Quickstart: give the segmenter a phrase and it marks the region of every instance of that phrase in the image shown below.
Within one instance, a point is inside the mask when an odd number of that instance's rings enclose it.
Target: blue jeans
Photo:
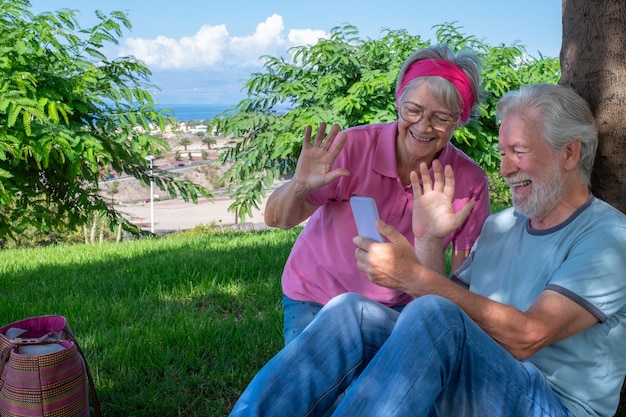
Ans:
[[[462,310],[448,300],[435,296],[423,296],[407,305],[402,314],[359,295],[344,294],[330,301],[304,331],[264,366],[242,394],[231,413],[231,417],[252,416],[290,417],[323,415],[343,391],[348,390],[332,416],[427,416],[435,409],[439,416],[505,416],[572,417],[553,392],[542,374],[529,362],[515,359],[472,321]]]
[[[285,346],[286,345],[298,336],[313,320],[317,314],[322,309],[323,305],[316,302],[295,300],[283,294],[282,305],[284,314],[283,333]],[[391,308],[399,312],[406,306],[403,305],[399,305]]]
[[[284,342],[286,345],[298,336],[313,320],[317,314],[322,309],[322,305],[314,302],[294,300],[283,294],[282,306],[284,314],[283,330]]]

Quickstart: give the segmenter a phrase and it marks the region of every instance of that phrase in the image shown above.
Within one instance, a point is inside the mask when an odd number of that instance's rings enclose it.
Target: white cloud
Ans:
[[[149,68],[170,69],[210,67],[220,62],[228,45],[228,33],[224,25],[212,26],[205,25],[201,27],[195,35],[177,40],[163,36],[159,36],[155,39],[129,38],[125,40],[125,47],[120,49],[120,56],[127,55],[132,55],[145,62]]]
[[[284,30],[283,18],[275,13],[257,26],[254,35],[243,37],[233,37],[230,41],[230,54],[229,58],[233,60],[229,63],[234,64],[238,61],[241,65],[248,66],[256,66],[260,65],[259,57],[262,55],[271,55],[283,53],[286,49],[286,40],[282,34]]]
[[[291,29],[285,37],[285,27],[281,16],[274,14],[258,25],[253,35],[241,37],[230,37],[225,25],[218,25],[214,26],[204,25],[192,36],[174,39],[159,35],[156,39],[130,38],[126,39],[124,47],[120,49],[120,56],[132,55],[141,60],[152,70],[166,70],[203,69],[221,71],[227,71],[232,66],[253,68],[262,66],[262,62],[259,58],[263,55],[284,56],[289,48],[296,45],[315,44],[319,38],[328,37],[325,31],[308,29]]]
[[[328,38],[329,36],[326,32],[322,30],[304,29],[292,29],[289,33],[288,39],[291,46],[302,45],[314,45],[321,38]]]

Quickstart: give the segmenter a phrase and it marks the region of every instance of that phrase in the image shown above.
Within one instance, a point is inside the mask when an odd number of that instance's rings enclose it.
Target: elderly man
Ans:
[[[300,336],[273,358],[252,381],[235,406],[232,416],[296,416],[323,415],[345,389],[345,393],[333,416],[613,416],[616,410],[626,369],[626,216],[591,194],[589,180],[597,145],[597,132],[587,103],[569,88],[541,83],[506,94],[498,104],[499,146],[502,159],[500,172],[512,189],[513,207],[489,217],[466,262],[447,279],[427,267],[441,261],[441,238],[461,223],[473,204],[454,214],[450,204],[455,182],[451,168],[433,164],[433,179],[424,165],[413,175],[415,250],[394,228],[379,222],[379,229],[389,242],[379,243],[360,237],[355,238],[357,265],[374,283],[409,293],[415,298],[401,314],[356,294],[342,294],[331,301]]]

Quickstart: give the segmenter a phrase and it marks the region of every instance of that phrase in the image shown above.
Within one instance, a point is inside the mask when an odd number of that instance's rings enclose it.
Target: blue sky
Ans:
[[[561,0],[504,1],[500,0],[428,0],[398,0],[391,2],[364,0],[318,0],[310,3],[281,0],[218,0],[214,1],[180,0],[169,1],[161,0],[31,0],[32,12],[53,11],[64,8],[79,10],[78,19],[82,27],[88,27],[96,22],[94,15],[96,9],[106,13],[116,9],[126,12],[133,25],[132,31],[126,32],[119,46],[106,49],[107,56],[133,55],[143,60],[153,72],[152,82],[161,88],[155,95],[161,104],[235,104],[243,97],[242,86],[252,72],[262,69],[261,55],[284,55],[290,46],[314,43],[334,27],[350,24],[357,27],[362,38],[378,38],[384,29],[404,29],[425,39],[434,40],[433,26],[444,23],[455,23],[462,33],[474,36],[491,45],[518,43],[525,46],[529,55],[558,57],[562,37]]]

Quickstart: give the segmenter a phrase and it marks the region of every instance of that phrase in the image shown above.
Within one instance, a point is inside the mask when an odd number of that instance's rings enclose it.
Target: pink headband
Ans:
[[[475,100],[475,96],[470,82],[466,74],[456,65],[448,61],[440,59],[424,59],[417,61],[410,65],[406,71],[399,87],[396,99],[399,100],[400,96],[408,83],[416,78],[424,76],[436,76],[441,77],[449,81],[454,85],[461,95],[463,101],[461,115],[461,120],[464,124],[468,119]]]

